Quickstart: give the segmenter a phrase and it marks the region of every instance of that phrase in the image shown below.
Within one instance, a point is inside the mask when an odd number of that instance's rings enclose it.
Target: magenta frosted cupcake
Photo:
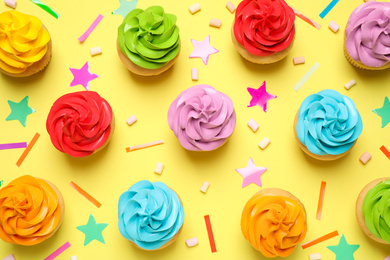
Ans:
[[[225,94],[216,90],[211,86],[202,84],[191,87],[183,91],[173,102],[170,106],[168,113],[168,122],[171,129],[179,140],[183,148],[193,151],[209,151],[217,149],[225,143],[234,131],[236,118],[232,100]]]
[[[352,13],[349,18],[345,31],[345,37],[344,52],[347,59],[352,65],[358,68],[370,70],[382,70],[390,67],[390,33],[389,29],[390,17],[390,3],[386,2],[381,2],[371,1],[359,5]]]

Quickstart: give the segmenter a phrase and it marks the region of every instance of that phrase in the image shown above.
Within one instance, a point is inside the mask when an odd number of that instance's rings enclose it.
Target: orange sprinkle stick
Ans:
[[[302,244],[302,248],[305,249],[312,246],[325,241],[329,239],[339,235],[340,234],[336,231],[334,231],[321,237],[311,241],[304,244]]]
[[[300,12],[293,8],[293,10],[296,16],[297,16],[306,22],[314,27],[319,30],[321,27],[321,25],[313,20],[309,18]]]
[[[78,192],[92,203],[98,208],[100,208],[101,204],[100,202],[99,202],[85,191],[76,184],[75,183],[71,181],[70,186],[76,190]]]
[[[383,144],[380,148],[380,149],[389,160],[390,160],[390,153],[384,145]]]
[[[216,247],[213,233],[212,229],[209,215],[205,215],[204,217],[207,231],[210,244],[211,250],[212,253],[218,252],[217,251]]]
[[[16,163],[16,164],[19,168],[20,166],[33,147],[40,136],[40,134],[38,133],[36,133],[30,142],[27,146],[26,148]]]
[[[126,147],[126,152],[129,152],[142,149],[151,147],[159,145],[164,144],[163,140],[157,140],[159,141],[155,141],[139,145],[134,146]]]
[[[319,220],[321,220],[321,218],[323,206],[325,191],[326,186],[326,182],[322,181],[321,184],[320,193],[318,203],[316,219]]]

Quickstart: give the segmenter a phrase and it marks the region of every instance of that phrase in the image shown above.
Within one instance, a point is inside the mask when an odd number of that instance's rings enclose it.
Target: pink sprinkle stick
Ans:
[[[43,260],[52,260],[54,259],[64,251],[70,247],[71,246],[69,242],[66,242],[65,244],[60,247],[50,255],[46,258]]]
[[[300,12],[293,8],[293,10],[296,16],[297,16],[306,22],[314,27],[319,30],[321,27],[322,26],[318,23],[309,18]]]
[[[78,38],[78,39],[82,44],[85,41],[92,32],[97,26],[103,18],[103,17],[100,13],[98,16],[90,26],[84,33],[83,35]]]

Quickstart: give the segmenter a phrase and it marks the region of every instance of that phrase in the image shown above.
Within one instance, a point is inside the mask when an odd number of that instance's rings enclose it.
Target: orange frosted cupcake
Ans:
[[[304,239],[307,231],[306,212],[303,204],[292,194],[284,190],[276,188],[266,188],[256,193],[246,204],[242,213],[241,224],[241,229],[244,236],[256,250],[260,251],[265,257],[278,257],[276,256],[286,257],[290,255],[298,244]]]
[[[40,243],[52,236],[60,226],[62,222],[64,213],[64,202],[61,194],[55,185],[45,180],[26,175],[14,180],[4,187],[0,189],[0,238],[6,242],[14,244],[29,246],[35,245]]]
[[[33,16],[21,13],[17,11],[12,10],[0,13],[0,71],[5,74],[14,77],[28,77],[41,71],[49,64],[52,54],[52,44],[50,35],[47,30],[39,19]]]

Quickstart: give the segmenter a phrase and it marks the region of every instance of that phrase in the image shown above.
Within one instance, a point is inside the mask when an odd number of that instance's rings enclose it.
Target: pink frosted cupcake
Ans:
[[[225,94],[216,90],[212,87],[208,85],[197,85],[183,91],[173,102],[170,107],[168,113],[168,122],[171,129],[179,140],[181,145],[187,150],[196,151],[209,151],[217,149],[225,143],[234,131],[236,118],[232,100]]]
[[[371,1],[359,5],[352,13],[349,18],[347,26],[345,30],[345,37],[344,52],[347,59],[352,65],[358,68],[370,70],[382,70],[390,67],[390,36],[389,32],[390,14],[390,3],[386,2],[381,2]]]

